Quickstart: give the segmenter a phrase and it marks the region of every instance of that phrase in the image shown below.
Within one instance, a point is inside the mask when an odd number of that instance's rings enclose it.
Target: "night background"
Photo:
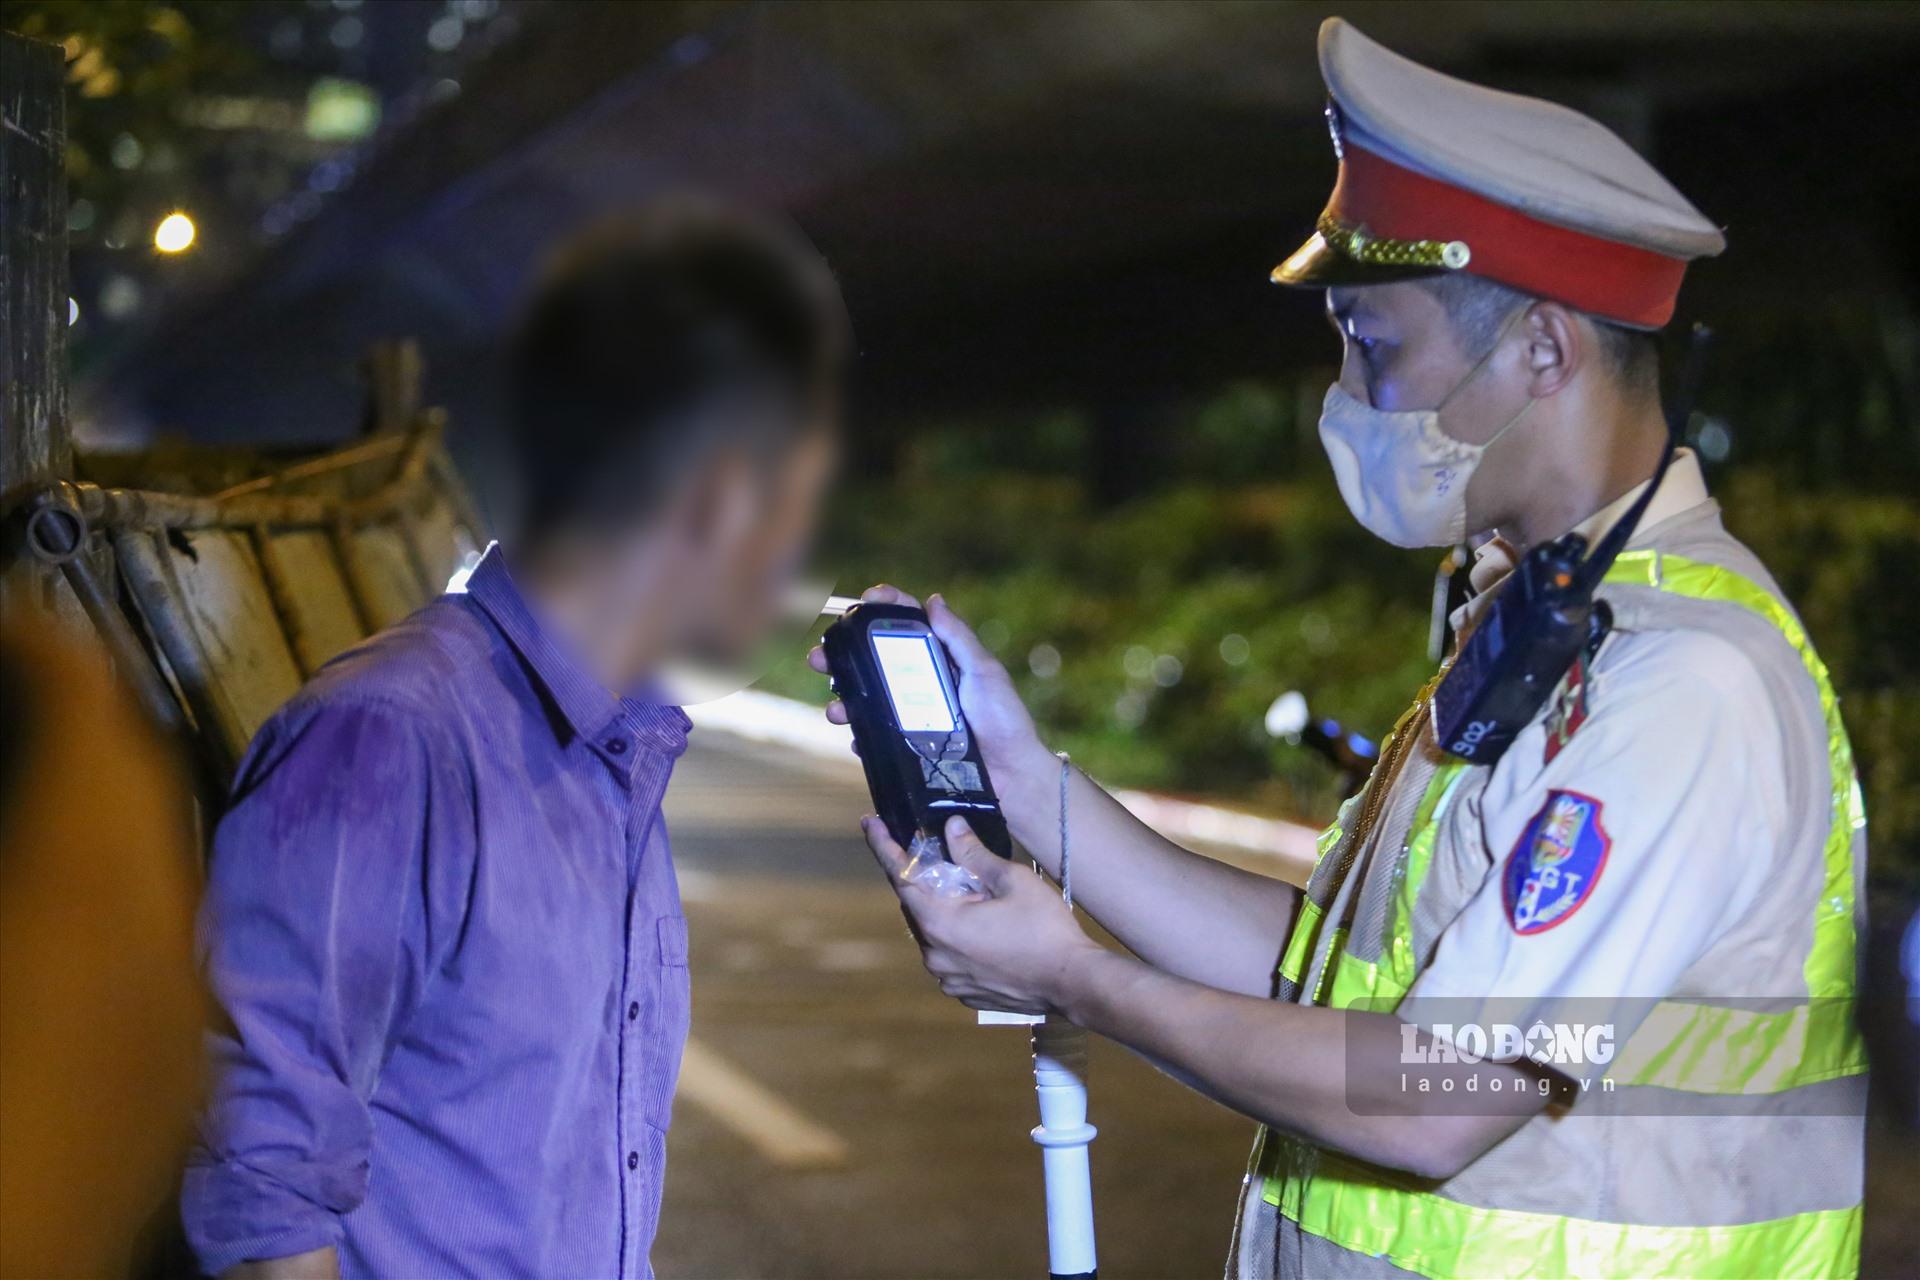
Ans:
[[[341,442],[360,430],[368,344],[410,335],[425,349],[428,401],[449,407],[452,445],[489,516],[510,510],[511,478],[494,467],[494,346],[540,253],[571,228],[663,190],[691,186],[790,212],[840,272],[860,339],[850,472],[828,561],[844,592],[883,578],[952,595],[1018,672],[1042,721],[1112,782],[1243,797],[1318,819],[1336,797],[1328,769],[1265,737],[1261,713],[1288,688],[1363,731],[1382,733],[1424,676],[1431,557],[1385,551],[1352,524],[1335,496],[1313,426],[1336,349],[1313,296],[1275,290],[1265,272],[1310,229],[1333,174],[1312,44],[1322,7],[1291,4],[623,4],[617,3],[9,4],[9,25],[68,42],[72,80],[71,213],[76,439],[98,451],[172,440],[286,449]],[[1567,102],[1615,126],[1729,231],[1730,251],[1692,271],[1679,313],[1719,333],[1691,433],[1732,523],[1779,575],[1837,677],[1866,776],[1879,866],[1911,872],[1920,831],[1920,685],[1908,670],[1920,553],[1914,226],[1920,226],[1920,16],[1902,4],[1492,4],[1349,5],[1346,15],[1392,47],[1466,77]],[[186,253],[156,252],[151,231],[173,209],[189,211],[199,235]],[[814,689],[796,662],[772,677],[785,692]]]
[[[1334,769],[1262,727],[1268,704],[1290,689],[1363,734],[1382,735],[1432,670],[1427,640],[1435,554],[1387,549],[1354,524],[1336,493],[1314,426],[1338,352],[1315,295],[1274,289],[1266,273],[1309,232],[1334,177],[1313,46],[1317,24],[1336,10],[1392,49],[1464,78],[1565,102],[1613,126],[1727,231],[1729,251],[1690,270],[1675,328],[1703,320],[1719,335],[1688,432],[1731,527],[1776,573],[1833,673],[1866,788],[1873,878],[1889,905],[1910,901],[1920,866],[1920,230],[1920,5],[1885,3],[646,3],[475,0],[9,3],[0,24],[67,50],[72,412],[81,475],[113,473],[113,453],[298,454],[353,441],[365,431],[366,351],[380,339],[417,338],[426,362],[426,401],[449,410],[449,444],[487,520],[503,533],[514,481],[500,463],[496,352],[523,284],[553,241],[597,216],[688,185],[791,215],[839,272],[859,338],[851,444],[825,556],[842,593],[881,579],[948,594],[1015,673],[1046,735],[1103,780],[1317,824],[1342,797]],[[885,1196],[890,1174],[854,1186],[781,1176],[781,1226],[728,1227],[725,1174],[677,1151],[657,1262],[663,1274],[853,1274],[828,1243],[836,1203]],[[1211,1168],[1206,1204],[1234,1182],[1242,1129],[1165,1090],[1126,1167],[1144,1204],[1187,1193],[1191,1167]],[[1107,1217],[1115,1275],[1181,1256],[1211,1272],[1227,1227],[1223,1208],[1169,1233]],[[744,1059],[790,1055],[776,1003],[714,983],[717,1038]],[[731,939],[718,902],[695,970],[761,974],[810,938]],[[955,1244],[904,1260],[853,1250],[861,1267],[961,1274],[991,1266]],[[980,1192],[1032,1205],[1030,1154],[1016,1150]],[[795,655],[766,677],[766,690],[818,702],[826,693]],[[156,227],[176,211],[192,219],[193,242],[171,253],[155,246]],[[1008,1042],[1005,1141],[1019,1143],[1019,1073]],[[739,1158],[695,1116],[673,1134]],[[906,954],[893,949],[884,980],[906,984]],[[716,855],[719,872],[772,873]]]

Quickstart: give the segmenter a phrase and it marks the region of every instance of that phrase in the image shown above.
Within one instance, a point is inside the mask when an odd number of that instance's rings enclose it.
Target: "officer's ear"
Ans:
[[[1557,302],[1542,300],[1530,306],[1521,322],[1520,335],[1525,344],[1524,357],[1531,396],[1544,398],[1555,394],[1571,382],[1592,354],[1593,336],[1582,328],[1582,316]]]

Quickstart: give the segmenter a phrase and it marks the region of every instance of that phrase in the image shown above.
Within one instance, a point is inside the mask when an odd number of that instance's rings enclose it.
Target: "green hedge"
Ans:
[[[1831,673],[1860,767],[1867,802],[1871,864],[1877,872],[1920,883],[1920,672],[1914,667],[1920,648],[1920,510],[1911,499],[1903,496],[1799,491],[1771,471],[1749,468],[1718,486],[1729,526],[1763,558],[1795,605]]]
[[[996,431],[934,433],[916,444],[898,481],[843,492],[829,550],[843,592],[883,579],[920,592],[943,589],[1014,672],[1047,736],[1108,782],[1213,797],[1320,821],[1339,801],[1333,771],[1303,750],[1270,741],[1261,725],[1266,706],[1282,691],[1302,689],[1315,708],[1375,737],[1384,732],[1432,671],[1424,650],[1436,553],[1395,551],[1363,533],[1347,514],[1324,469],[1273,465],[1299,448],[1290,405],[1240,389],[1200,414],[1181,481],[1112,509],[1095,510],[1066,469],[1085,424],[1056,416],[1030,437],[1055,473],[1010,469],[1018,447]],[[1798,493],[1765,471],[1749,469],[1719,486],[1731,525],[1776,572],[1833,672],[1866,779],[1875,869],[1920,879],[1920,682],[1910,666],[1920,621],[1920,516],[1905,498]],[[797,662],[786,662],[764,683],[797,696],[823,698],[821,682]],[[1250,483],[1230,478],[1285,469],[1302,475],[1293,483]]]

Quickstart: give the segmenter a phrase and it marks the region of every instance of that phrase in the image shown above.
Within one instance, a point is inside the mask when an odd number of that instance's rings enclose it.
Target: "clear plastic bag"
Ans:
[[[909,847],[909,862],[899,875],[903,883],[920,885],[943,897],[958,897],[985,892],[984,885],[976,875],[966,868],[947,859],[942,841],[921,833],[915,835]]]

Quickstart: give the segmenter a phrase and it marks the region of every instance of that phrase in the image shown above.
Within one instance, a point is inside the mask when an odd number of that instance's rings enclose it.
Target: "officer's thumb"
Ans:
[[[994,661],[992,655],[980,641],[968,624],[953,611],[941,594],[929,596],[927,611],[931,626],[946,646],[962,675],[973,673]]]
[[[945,841],[948,853],[956,863],[973,873],[997,896],[1003,890],[1009,864],[986,848],[963,818],[956,816],[949,819],[945,829]]]

